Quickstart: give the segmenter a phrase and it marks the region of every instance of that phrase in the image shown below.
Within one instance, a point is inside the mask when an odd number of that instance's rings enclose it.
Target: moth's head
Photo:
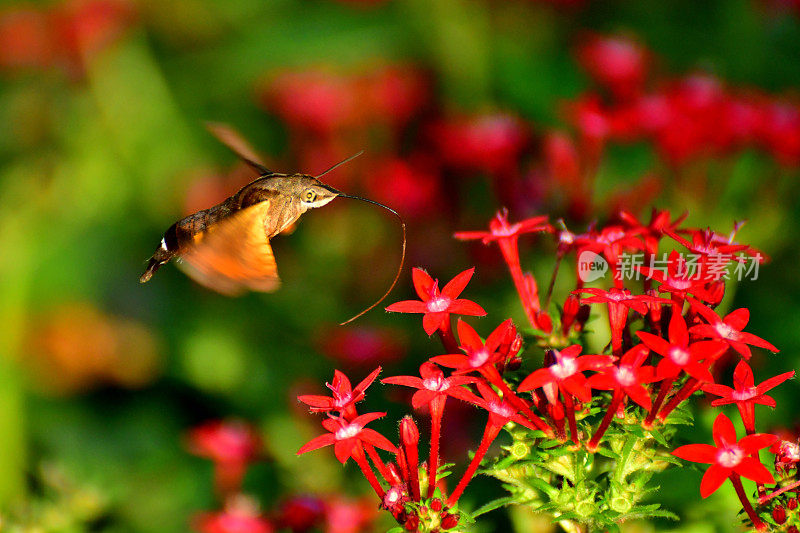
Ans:
[[[298,199],[304,210],[321,207],[325,205],[338,196],[340,192],[333,188],[322,183],[315,178],[307,175],[298,174],[291,176],[293,196]]]

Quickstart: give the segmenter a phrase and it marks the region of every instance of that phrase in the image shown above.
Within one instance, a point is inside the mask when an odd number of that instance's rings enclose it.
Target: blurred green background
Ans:
[[[479,268],[468,292],[490,312],[490,326],[508,316],[523,317],[496,251],[453,241],[453,231],[484,228],[496,209],[508,204],[514,219],[539,213],[570,217],[576,231],[594,217],[609,218],[613,198],[646,217],[651,204],[690,212],[689,223],[728,232],[734,220],[750,219],[738,237],[771,255],[757,281],[742,283],[725,305],[751,307],[750,330],[781,347],[781,354],[754,361],[757,380],[798,366],[800,347],[797,164],[749,146],[671,166],[648,141],[609,142],[591,168],[593,187],[573,190],[548,174],[544,140],[554,128],[580,138],[567,104],[598,88],[577,59],[576,47],[593,33],[625,35],[650,52],[650,90],[701,69],[732,90],[764,94],[795,106],[800,79],[800,9],[795,1],[726,0],[699,2],[400,0],[383,2],[316,0],[154,0],[0,3],[0,514],[0,531],[185,531],[194,512],[217,509],[209,463],[186,452],[185,431],[205,420],[234,417],[253,422],[264,439],[267,459],[250,468],[244,487],[269,513],[297,494],[360,496],[369,489],[352,467],[342,469],[329,452],[295,458],[297,448],[322,430],[294,399],[298,393],[321,392],[337,367],[357,381],[380,363],[386,375],[407,374],[440,348],[422,333],[418,318],[373,311],[346,329],[335,326],[381,295],[399,259],[399,231],[390,215],[344,199],[304,216],[296,233],[273,241],[284,286],[275,294],[227,298],[201,288],[169,264],[145,286],[136,281],[166,228],[185,213],[215,204],[253,177],[202,128],[204,120],[227,122],[243,132],[276,171],[316,173],[362,148],[367,154],[329,176],[332,185],[394,205],[409,221],[409,261],[443,280],[477,263]],[[513,170],[449,160],[445,125],[487,116],[514,117],[524,138],[512,149]],[[696,502],[699,471],[665,474],[664,505],[680,514],[685,522],[631,527],[727,532],[737,508],[732,491],[719,491],[707,505]],[[759,412],[760,430],[795,427],[798,387],[792,382],[775,391],[779,409]],[[377,385],[367,399],[367,410],[388,409],[390,416],[375,425],[393,439],[406,396]],[[478,435],[468,409],[453,417],[447,458],[462,461]],[[516,510],[493,512],[474,531],[530,530],[530,517]],[[541,284],[549,278],[553,245],[523,252]],[[482,479],[468,491],[467,506],[501,489]],[[411,296],[409,270],[387,303]],[[563,198],[578,194],[591,206],[577,215]],[[654,176],[658,192],[636,196],[644,176]],[[362,531],[383,531],[391,525],[383,516]],[[704,413],[696,435],[707,434],[712,414]],[[799,121],[789,118],[789,136]]]

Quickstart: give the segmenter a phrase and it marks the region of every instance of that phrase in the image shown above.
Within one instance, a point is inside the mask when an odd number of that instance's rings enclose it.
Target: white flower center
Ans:
[[[721,448],[716,457],[718,464],[726,468],[733,468],[740,464],[745,456],[743,450],[736,445]]]
[[[504,402],[496,402],[492,402],[487,406],[489,411],[500,416],[507,418],[511,418],[516,412],[515,410]]]
[[[490,354],[488,350],[485,347],[470,353],[468,357],[470,365],[476,368],[481,366],[489,360]]]
[[[734,390],[731,396],[734,400],[741,401],[749,400],[753,398],[758,395],[756,387],[746,387],[748,388]]]
[[[727,339],[733,339],[735,330],[728,325],[723,322],[719,322],[715,327],[716,331],[722,338]]]
[[[338,429],[335,434],[335,440],[343,440],[355,437],[360,432],[362,428],[359,424],[349,424]]]
[[[562,357],[557,357],[557,361],[550,367],[550,371],[553,376],[560,380],[564,379],[576,373],[578,368],[575,358],[571,357]]]
[[[787,441],[783,441],[780,445],[780,453],[784,456],[784,460],[788,460],[794,462],[800,461],[800,446],[796,443],[791,442]]]
[[[423,386],[427,389],[433,391],[440,391],[448,389],[449,385],[448,380],[441,376],[434,378],[427,378],[423,380]]]
[[[622,365],[619,367],[614,369],[614,376],[616,380],[621,386],[626,387],[634,385],[636,382],[636,373],[634,369],[631,365]]]
[[[427,301],[427,307],[428,311],[433,312],[442,312],[447,310],[452,300],[445,296],[440,296]]]
[[[690,353],[685,349],[678,347],[672,347],[668,353],[669,359],[674,363],[679,366],[685,366],[689,362],[690,358]]]
[[[520,225],[519,223],[511,225],[508,225],[506,222],[496,226],[491,229],[491,233],[495,236],[501,237],[505,237],[514,235],[518,230]]]

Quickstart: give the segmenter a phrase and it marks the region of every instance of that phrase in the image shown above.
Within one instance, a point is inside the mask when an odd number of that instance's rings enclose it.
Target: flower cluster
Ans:
[[[573,104],[571,117],[583,136],[599,144],[611,140],[630,142],[644,139],[652,141],[666,161],[674,165],[683,165],[697,157],[725,155],[749,146],[763,148],[784,165],[798,166],[800,160],[800,106],[753,90],[734,90],[727,88],[721,80],[702,72],[671,80],[659,80],[650,70],[650,53],[633,40],[618,36],[596,36],[586,42],[579,50],[579,60],[598,87],[599,92],[587,94]]]
[[[712,264],[736,262],[756,251],[726,235],[682,226],[684,217],[673,218],[669,212],[654,211],[650,223],[642,223],[630,213],[622,213],[610,224],[578,234],[570,232],[561,220],[553,224],[544,216],[512,223],[503,210],[491,221],[489,231],[458,232],[455,237],[497,244],[507,265],[528,324],[523,327],[506,318],[484,337],[462,317],[485,316],[484,308],[462,296],[475,270],[465,270],[443,286],[419,267],[412,270],[418,298],[389,305],[388,311],[421,314],[424,332],[438,335],[446,353],[429,357],[420,367],[418,376],[384,377],[383,383],[415,388],[411,405],[430,416],[430,447],[426,463],[421,461],[419,428],[409,415],[400,422],[398,446],[364,426],[385,413],[357,414],[354,406],[380,371],[379,367],[352,391],[348,380],[337,371],[330,397],[298,397],[314,411],[328,414],[322,424],[329,432],[308,442],[298,454],[332,444],[340,462],[353,457],[385,507],[406,531],[444,531],[470,522],[479,514],[504,503],[524,503],[582,527],[607,528],[636,516],[670,516],[657,505],[642,505],[651,476],[676,461],[669,452],[678,436],[675,427],[692,419],[682,404],[701,390],[720,398],[711,405],[736,404],[748,436],[738,440],[732,422],[722,413],[713,427],[716,446],[692,444],[675,448],[674,457],[711,464],[699,489],[704,498],[730,478],[751,525],[763,530],[765,519],[789,505],[784,494],[796,488],[797,445],[779,444],[776,435],[755,432],[755,405],[776,406],[766,392],[795,375],[791,370],[756,385],[750,364],[753,347],[778,352],[776,346],[746,330],[749,314],[743,307],[722,316],[716,309],[724,296],[725,284],[711,274],[689,279],[676,249],[666,270],[640,267],[646,279],[637,287],[614,275],[608,288],[585,287],[580,275],[582,252],[589,251],[608,262],[612,273],[622,250],[633,250],[652,255],[665,242],[699,253],[699,272],[708,272]],[[443,414],[449,398],[473,405],[488,415],[474,454],[452,490],[445,483],[446,471],[439,458]],[[550,304],[553,282],[543,298],[533,275],[522,270],[518,244],[520,236],[532,233],[551,235],[557,253],[555,277],[564,259],[575,254],[576,288],[567,295],[561,308]],[[503,480],[511,495],[472,514],[457,506],[466,488],[479,471]],[[585,354],[585,328],[591,309],[607,312],[609,327],[606,350]],[[486,453],[504,429],[513,441],[498,458],[489,458]],[[716,380],[732,357],[739,357],[732,388]],[[755,507],[742,487],[741,476],[757,482],[760,498]],[[773,446],[775,475],[761,462],[757,451]],[[598,474],[591,468],[598,455],[617,464]],[[377,452],[376,446],[394,455],[387,465]]]

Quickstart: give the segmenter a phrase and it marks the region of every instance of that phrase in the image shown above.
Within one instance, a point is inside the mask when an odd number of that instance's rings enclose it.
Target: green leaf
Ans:
[[[512,496],[508,496],[504,497],[498,498],[480,507],[471,513],[472,517],[474,518],[512,503],[516,503],[516,498]]]

